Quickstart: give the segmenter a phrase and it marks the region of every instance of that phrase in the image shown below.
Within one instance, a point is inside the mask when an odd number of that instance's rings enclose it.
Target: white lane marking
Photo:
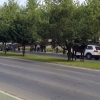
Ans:
[[[0,93],[4,94],[13,98],[19,100],[24,100],[20,98],[10,94],[1,90],[0,89]]]

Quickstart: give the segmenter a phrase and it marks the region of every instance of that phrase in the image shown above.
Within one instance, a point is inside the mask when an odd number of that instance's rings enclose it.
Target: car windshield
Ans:
[[[100,50],[100,47],[98,46],[94,48],[96,48],[96,50]]]

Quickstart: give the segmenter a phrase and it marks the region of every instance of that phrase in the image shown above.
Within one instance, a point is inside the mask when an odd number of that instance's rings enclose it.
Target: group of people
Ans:
[[[34,51],[41,52],[46,52],[46,47],[47,46],[38,44],[34,44],[32,45],[31,46],[30,51]]]
[[[46,45],[34,44],[32,46],[31,44],[30,51],[42,52],[46,52]],[[59,48],[58,44],[55,48],[55,52],[58,53],[59,49]]]

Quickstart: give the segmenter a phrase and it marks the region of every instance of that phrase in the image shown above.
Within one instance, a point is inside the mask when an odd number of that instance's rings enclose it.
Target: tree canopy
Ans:
[[[3,42],[7,42],[11,41],[19,43],[23,46],[25,50],[25,45],[28,44],[38,41],[49,39],[53,39],[51,40],[55,42],[53,43],[64,44],[67,46],[69,55],[69,61],[70,59],[71,48],[76,40],[77,40],[81,43],[88,44],[89,40],[91,40],[93,44],[94,43],[97,41],[100,36],[100,0],[86,0],[84,3],[80,4],[79,1],[73,2],[73,0],[45,0],[42,2],[37,1],[39,0],[27,0],[26,6],[20,6],[17,1],[13,0],[8,0],[8,3],[4,3],[0,8],[0,41]],[[24,55],[24,50],[23,53]]]

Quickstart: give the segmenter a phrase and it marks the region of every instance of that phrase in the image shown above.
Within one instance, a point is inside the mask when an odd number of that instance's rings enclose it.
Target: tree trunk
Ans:
[[[68,61],[71,61],[72,56],[71,49],[72,45],[68,44],[67,46],[68,54],[67,53],[68,57]]]
[[[5,50],[5,48],[4,50],[5,46],[3,41],[2,48],[3,54]]]
[[[6,55],[6,41],[4,45],[4,51]]]
[[[25,56],[25,45],[23,45],[22,50],[23,56]]]
[[[72,54],[71,51],[71,47],[69,47],[68,50],[68,61],[71,61]]]

